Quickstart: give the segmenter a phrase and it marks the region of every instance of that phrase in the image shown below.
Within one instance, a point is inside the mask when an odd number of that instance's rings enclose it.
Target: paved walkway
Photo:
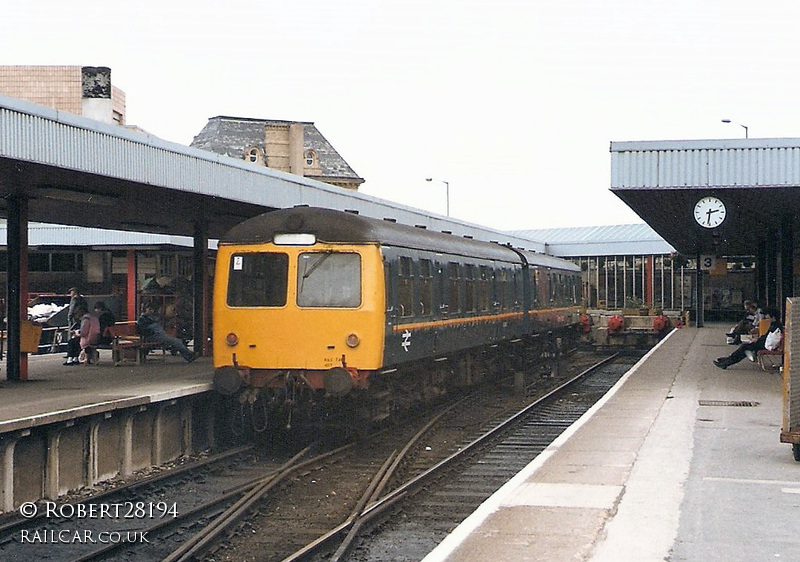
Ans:
[[[632,369],[608,396],[456,529],[425,561],[572,561],[615,562],[800,560],[800,463],[793,461],[791,446],[779,442],[782,407],[780,373],[763,371],[748,360],[724,371],[713,366],[712,360],[734,350],[724,343],[724,325],[676,330]],[[757,406],[729,405],[750,402]]]
[[[178,356],[168,356],[166,363],[152,359],[140,366],[114,366],[110,359],[110,351],[105,350],[101,352],[101,363],[95,366],[63,367],[63,354],[54,354],[29,356],[28,381],[0,381],[0,433],[72,418],[79,414],[86,415],[210,390],[213,371],[210,357],[200,358],[190,364]]]

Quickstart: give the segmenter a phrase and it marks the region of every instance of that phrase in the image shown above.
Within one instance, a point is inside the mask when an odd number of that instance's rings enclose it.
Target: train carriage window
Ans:
[[[523,282],[523,275],[522,270],[514,270],[513,275],[513,305],[514,309],[518,309],[522,308],[522,304],[524,299]]]
[[[509,310],[513,308],[513,294],[509,279],[511,275],[509,269],[502,269],[498,271],[497,280],[497,287],[498,301],[503,310]]]
[[[246,253],[232,255],[229,268],[229,274],[227,298],[227,305],[233,307],[278,307],[286,305],[286,299],[288,275],[288,255],[283,253]]]
[[[475,265],[467,264],[464,268],[465,287],[464,310],[467,312],[474,312],[476,309],[476,301],[475,294],[476,290],[475,283]]]
[[[458,314],[461,310],[461,281],[459,264],[456,262],[449,262],[447,270],[448,272],[448,294],[449,298],[448,305],[448,312],[451,314]]]
[[[433,265],[430,259],[421,259],[419,262],[419,290],[420,312],[421,316],[431,316],[433,313],[434,292],[433,285]]]
[[[477,293],[478,295],[478,310],[483,311],[489,310],[490,288],[490,284],[492,276],[490,268],[487,266],[480,266],[478,289]]]
[[[414,280],[412,267],[413,263],[411,257],[399,257],[398,280],[398,303],[401,317],[409,317],[414,315],[414,296],[413,288]]]
[[[297,306],[304,307],[354,308],[361,305],[361,260],[360,255],[355,253],[323,252],[305,252],[298,255],[297,298]]]

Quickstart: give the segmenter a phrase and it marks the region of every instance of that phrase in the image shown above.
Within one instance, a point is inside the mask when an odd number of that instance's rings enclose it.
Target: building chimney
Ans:
[[[114,124],[111,94],[111,70],[107,67],[82,67],[82,116],[106,123]]]
[[[304,139],[305,125],[302,123],[293,123],[289,125],[289,169],[290,173],[301,176],[304,176]]]

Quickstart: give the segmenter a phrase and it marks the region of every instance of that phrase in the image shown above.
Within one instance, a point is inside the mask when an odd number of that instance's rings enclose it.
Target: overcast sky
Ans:
[[[741,138],[747,125],[751,137],[800,137],[800,76],[800,3],[795,0],[413,0],[328,0],[237,2],[194,0],[111,2],[107,0],[27,1],[5,5],[0,23],[1,64],[55,64],[111,67],[113,84],[127,93],[127,120],[164,139],[188,145],[211,117],[218,115],[313,122],[365,182],[364,193],[445,214],[445,179],[450,185],[450,212],[454,217],[503,230],[642,222],[609,189],[610,141]]]

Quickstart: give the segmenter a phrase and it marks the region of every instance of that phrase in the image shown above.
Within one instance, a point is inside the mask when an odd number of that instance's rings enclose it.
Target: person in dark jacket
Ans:
[[[76,306],[80,305],[84,306],[84,310],[88,310],[88,304],[84,296],[80,292],[77,287],[71,287],[68,292],[69,296],[71,297],[68,310],[68,324],[71,330],[76,330],[80,328],[81,318],[82,315],[77,315],[75,312]]]
[[[112,336],[106,334],[106,329],[112,326],[116,323],[116,319],[113,313],[108,309],[103,301],[97,301],[94,306],[94,314],[99,317],[100,331],[100,337],[98,343],[101,345],[109,345],[112,341]]]
[[[160,343],[166,348],[180,353],[187,362],[192,362],[196,358],[196,354],[190,351],[180,338],[169,336],[161,325],[160,320],[153,305],[147,304],[143,312],[137,321],[137,331],[147,342],[156,342]]]
[[[774,309],[766,309],[764,312],[764,319],[770,320],[770,326],[767,332],[759,337],[756,341],[740,345],[736,350],[726,357],[721,357],[715,360],[714,364],[721,369],[725,369],[741,361],[746,357],[752,361],[755,361],[757,352],[766,349],[776,349],[780,344],[782,336],[782,325],[780,321],[780,315],[778,311]]]

